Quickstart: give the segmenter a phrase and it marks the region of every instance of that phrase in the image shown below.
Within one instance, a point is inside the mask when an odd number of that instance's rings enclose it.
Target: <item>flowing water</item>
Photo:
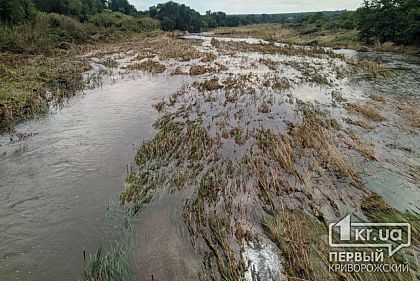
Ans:
[[[28,122],[17,127],[16,131],[32,135],[21,141],[11,141],[8,135],[1,136],[0,144],[0,281],[17,280],[80,280],[83,263],[83,251],[93,253],[99,244],[107,246],[119,232],[123,220],[118,211],[118,197],[123,187],[127,173],[127,167],[133,160],[137,148],[142,141],[152,136],[154,132],[152,125],[156,117],[152,104],[161,98],[174,92],[183,83],[183,79],[146,75],[134,79],[128,78],[86,93],[71,100],[68,105],[51,116]]]
[[[128,169],[141,142],[152,137],[154,133],[152,125],[157,115],[151,104],[175,92],[185,82],[191,81],[187,76],[140,75],[134,78],[125,78],[114,83],[106,83],[102,88],[89,91],[70,100],[66,106],[51,115],[19,125],[16,129],[21,137],[2,135],[0,141],[0,279],[5,281],[14,280],[78,280],[83,267],[83,251],[92,254],[98,245],[108,245],[117,238],[122,226],[122,211],[118,206],[118,196],[122,190]],[[162,192],[140,214],[135,224],[137,247],[138,280],[196,280],[199,269],[198,259],[188,245],[187,232],[181,221],[183,200],[187,195]],[[371,91],[383,92],[391,95],[400,94],[413,96],[417,101],[419,96],[419,60],[414,57],[373,53],[364,55],[395,67],[408,69],[404,80],[398,80],[392,85],[357,84],[359,91]],[[415,209],[419,202],[418,180],[410,187],[405,185],[389,171],[385,177],[374,177],[366,179],[370,187],[390,199],[394,198],[394,206],[400,209]],[[414,155],[400,152],[399,159],[409,159],[418,168],[419,139],[417,134],[409,136]],[[300,88],[295,93],[313,95],[312,89]],[[395,180],[396,188],[388,182],[378,181],[388,177]],[[349,51],[342,51],[345,55],[354,56],[359,54]],[[378,149],[385,155],[394,153],[384,150],[381,145]],[[381,139],[381,134],[374,134],[370,137],[375,140]],[[203,48],[210,48],[210,38],[204,43]],[[315,95],[314,100],[320,99],[320,95]],[[260,43],[259,39],[249,43]],[[251,249],[249,255],[254,255]],[[397,91],[394,87],[405,92]]]

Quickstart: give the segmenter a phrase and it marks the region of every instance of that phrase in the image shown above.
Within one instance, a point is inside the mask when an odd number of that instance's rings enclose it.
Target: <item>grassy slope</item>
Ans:
[[[64,99],[85,88],[85,82],[81,74],[90,69],[89,62],[80,55],[93,49],[100,49],[104,43],[120,41],[135,36],[149,34],[158,28],[156,21],[149,19],[137,19],[118,13],[106,13],[92,16],[89,22],[81,23],[74,19],[63,15],[39,13],[33,23],[12,27],[0,26],[0,132],[11,129],[17,122],[37,115],[46,111],[50,102],[59,103]]]

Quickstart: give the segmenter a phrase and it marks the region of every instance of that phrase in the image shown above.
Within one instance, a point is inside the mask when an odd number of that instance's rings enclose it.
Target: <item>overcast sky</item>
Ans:
[[[217,11],[223,11],[229,14],[270,13],[304,12],[311,11],[336,10],[344,10],[342,9],[354,10],[361,5],[362,0],[178,0],[173,2],[183,3],[200,12],[203,13],[208,10]],[[151,6],[169,1],[170,0],[129,0],[129,2],[135,5],[138,10],[146,10]]]

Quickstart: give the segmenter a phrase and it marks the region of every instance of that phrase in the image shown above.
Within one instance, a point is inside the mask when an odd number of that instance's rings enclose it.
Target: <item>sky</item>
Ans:
[[[332,10],[342,10],[346,9],[350,10],[354,10],[360,6],[363,1],[361,0],[173,0],[174,2],[183,3],[200,12],[203,13],[208,10],[217,11],[223,11],[229,14],[245,14],[278,13],[301,12],[321,11]],[[135,5],[138,10],[146,10],[151,6],[169,1],[170,0],[128,0],[131,4]]]

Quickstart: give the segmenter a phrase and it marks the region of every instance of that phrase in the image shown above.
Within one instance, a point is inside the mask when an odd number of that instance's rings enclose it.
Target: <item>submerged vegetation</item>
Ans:
[[[192,81],[182,87],[176,93],[154,105],[161,115],[155,125],[157,132],[154,138],[143,143],[136,157],[137,168],[130,175],[121,197],[122,203],[136,213],[139,200],[152,196],[159,189],[177,192],[188,190],[189,196],[184,206],[183,215],[191,236],[192,245],[202,259],[201,280],[248,280],[246,276],[264,279],[268,270],[274,280],[281,280],[285,276],[290,279],[319,280],[340,280],[344,275],[347,280],[380,280],[386,276],[359,273],[344,274],[328,271],[328,247],[323,238],[328,233],[326,225],[350,211],[365,215],[367,219],[375,221],[375,209],[366,207],[373,193],[364,185],[362,164],[381,161],[374,148],[347,126],[356,126],[371,130],[376,128],[368,122],[390,124],[379,111],[385,100],[370,94],[373,105],[355,102],[352,97],[340,95],[339,85],[357,73],[382,71],[382,66],[369,61],[356,61],[323,49],[258,43],[234,42],[213,39],[195,48],[202,52],[200,58],[176,64],[161,60],[170,73],[190,74]],[[320,86],[334,102],[335,107],[326,107],[302,100],[295,89],[307,84]],[[263,254],[270,241],[274,242],[279,250],[277,266],[256,270],[257,260],[249,259],[248,250]],[[397,262],[409,261],[412,272],[394,274],[395,280],[410,280],[417,265],[402,255]],[[227,71],[215,74],[217,65],[224,62]],[[341,120],[334,119],[338,111],[347,116]],[[210,51],[219,55],[208,55],[208,42],[212,46]],[[354,119],[359,114],[370,121]],[[246,69],[245,73],[237,74],[236,69]],[[396,210],[390,207],[389,214],[398,214]],[[397,221],[398,216],[391,215],[390,221]],[[413,214],[406,219],[414,220],[417,215]],[[328,77],[328,83],[318,77]],[[378,76],[382,81],[388,78]]]
[[[103,77],[114,79],[128,74],[185,75],[185,84],[170,96],[160,100],[154,106],[160,115],[154,126],[156,133],[153,138],[142,143],[135,158],[136,167],[131,170],[120,198],[128,217],[138,214],[161,188],[173,192],[188,191],[188,195],[181,209],[193,246],[202,261],[201,280],[268,280],[268,273],[272,280],[387,280],[389,276],[328,272],[327,225],[351,212],[358,214],[365,221],[412,222],[414,236],[418,236],[418,214],[397,211],[370,189],[365,179],[367,172],[394,171],[397,164],[408,175],[411,186],[418,184],[418,165],[403,161],[386,149],[397,146],[395,141],[385,137],[383,143],[370,144],[379,138],[378,128],[386,128],[396,135],[403,134],[408,140],[419,132],[419,102],[369,93],[359,93],[357,86],[349,87],[350,82],[385,83],[390,79],[404,77],[404,71],[391,69],[369,59],[350,58],[324,46],[357,46],[360,22],[355,23],[351,16],[369,13],[365,7],[355,13],[350,12],[337,16],[315,13],[281,25],[248,25],[233,29],[227,27],[243,24],[279,21],[280,17],[228,16],[220,12],[209,12],[203,15],[186,6],[170,2],[150,8],[148,12],[138,12],[126,1],[113,1],[107,10],[103,1],[61,1],[54,3],[46,1],[35,1],[38,12],[30,1],[6,2],[0,6],[0,13],[3,24],[0,28],[0,130],[11,129],[13,123],[38,114],[89,86],[100,85]],[[115,244],[105,255],[100,248],[87,262],[83,275],[84,281],[130,279],[129,234],[125,234],[121,243]],[[217,35],[251,36],[267,41],[218,39],[186,40],[177,37],[178,33],[158,32],[159,27],[166,31],[180,30],[193,32],[212,27]],[[392,275],[393,280],[415,280],[418,267],[409,252],[404,250],[397,261],[410,263],[410,272]],[[276,249],[270,255],[276,261],[260,269],[250,251],[264,255],[268,246]],[[417,11],[409,8],[410,20],[403,24],[409,34],[417,34]],[[384,41],[377,25],[366,39]],[[15,9],[15,14],[4,14],[11,7]],[[375,7],[383,12],[384,1],[378,1],[381,8]],[[418,153],[414,144],[411,159]],[[411,6],[411,1],[402,1],[404,5]]]

